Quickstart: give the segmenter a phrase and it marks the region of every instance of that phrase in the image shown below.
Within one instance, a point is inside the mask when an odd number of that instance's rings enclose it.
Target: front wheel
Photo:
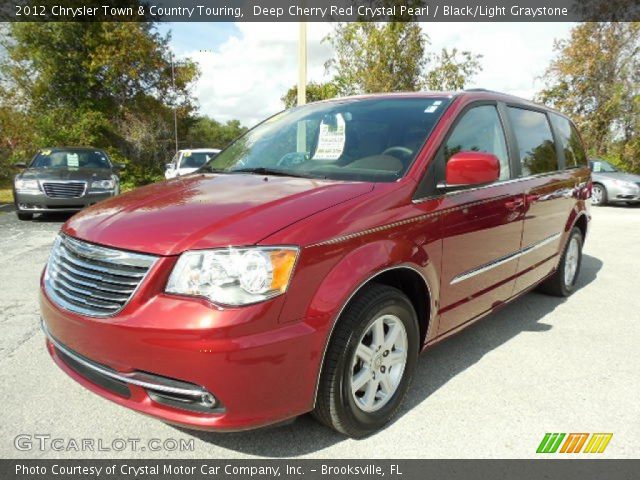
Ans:
[[[543,292],[554,296],[565,297],[569,296],[574,290],[580,270],[582,259],[583,236],[580,228],[574,227],[571,232],[558,266],[556,272],[544,282],[541,284],[539,289]]]
[[[592,188],[591,203],[596,206],[601,206],[606,205],[607,201],[607,192],[604,186],[600,184],[594,184]]]
[[[411,377],[416,365],[419,348],[419,330],[415,310],[406,295],[397,289],[382,284],[373,284],[357,294],[340,317],[329,345],[322,370],[314,415],[321,422],[346,435],[356,438],[365,436],[378,430],[388,423],[397,411],[408,389]]]

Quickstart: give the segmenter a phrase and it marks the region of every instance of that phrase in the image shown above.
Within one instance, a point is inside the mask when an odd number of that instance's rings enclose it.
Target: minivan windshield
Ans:
[[[99,150],[77,149],[57,149],[55,150],[42,150],[35,156],[30,165],[30,168],[72,169],[83,168],[106,169],[110,169],[111,165],[105,153]]]
[[[271,175],[378,182],[391,182],[404,175],[450,101],[447,97],[400,97],[394,98],[351,99],[311,104],[287,110],[268,119],[241,137],[202,168],[199,172],[224,173],[242,172]]]

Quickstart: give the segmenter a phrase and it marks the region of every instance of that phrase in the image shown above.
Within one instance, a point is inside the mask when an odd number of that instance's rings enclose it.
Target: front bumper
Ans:
[[[21,212],[27,212],[40,213],[53,212],[78,211],[84,208],[114,196],[114,191],[105,191],[93,192],[89,191],[85,195],[75,198],[53,198],[49,197],[43,193],[30,193],[14,192],[16,209]]]
[[[628,202],[633,203],[640,202],[640,187],[624,187],[616,185],[607,187],[607,201],[612,203],[619,202]]]
[[[277,423],[309,411],[313,408],[316,383],[327,332],[313,325],[326,325],[324,321],[278,323],[277,318],[282,305],[277,300],[235,309],[215,308],[205,302],[182,299],[161,294],[148,298],[133,299],[118,316],[110,318],[89,318],[62,309],[52,302],[41,288],[40,301],[48,351],[57,365],[78,382],[90,390],[121,405],[168,422],[196,429],[237,431]],[[197,410],[172,401],[157,384],[186,386],[196,395],[211,393],[216,399],[216,408]],[[113,374],[112,379],[126,385],[119,393],[116,387],[76,367],[68,358],[69,352]],[[146,383],[125,381],[145,378]],[[146,297],[142,290],[135,297]]]

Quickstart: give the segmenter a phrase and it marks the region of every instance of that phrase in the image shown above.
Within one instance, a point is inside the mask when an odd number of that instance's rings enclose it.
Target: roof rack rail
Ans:
[[[502,93],[494,90],[483,88],[469,88],[471,89],[466,89],[463,91],[468,92],[483,92]]]

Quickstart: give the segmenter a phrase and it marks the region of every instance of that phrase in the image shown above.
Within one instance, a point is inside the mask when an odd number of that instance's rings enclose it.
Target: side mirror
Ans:
[[[27,164],[24,162],[19,162],[12,165],[16,168],[26,169],[27,168]]]
[[[172,163],[168,163],[164,165],[167,170],[173,170],[174,168],[174,164]]]
[[[126,167],[126,165],[121,163],[114,163],[113,166],[113,170],[117,172],[119,172],[125,169]]]
[[[445,188],[452,187],[459,187],[479,185],[491,183],[497,181],[500,175],[500,164],[498,158],[493,154],[481,152],[467,151],[457,153],[450,158],[447,163],[445,176],[446,184],[440,186]]]

